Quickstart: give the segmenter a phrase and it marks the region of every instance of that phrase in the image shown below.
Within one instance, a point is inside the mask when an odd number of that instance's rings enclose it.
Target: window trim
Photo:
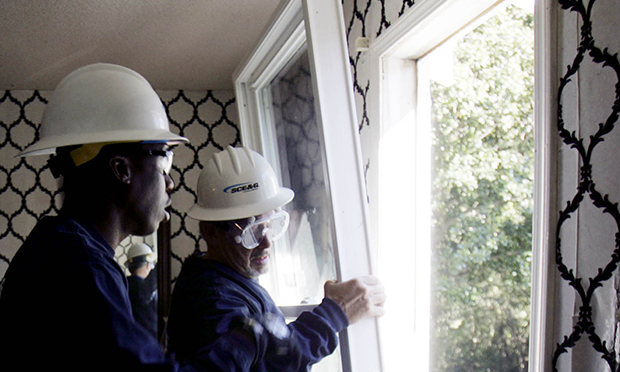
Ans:
[[[557,20],[555,3],[551,0],[536,0],[534,13],[535,55],[535,146],[534,217],[532,237],[532,269],[529,362],[529,371],[540,372],[550,370],[553,347],[554,269],[554,221],[552,217],[557,215],[556,198],[557,161],[555,128],[557,105],[556,83],[558,79],[554,68],[557,64]],[[423,31],[429,24],[437,23],[437,12],[448,12],[448,17],[466,14],[480,14],[481,10],[503,2],[499,0],[482,0],[478,2],[462,2],[450,0],[439,0],[435,2],[421,2],[402,16],[378,38],[371,43],[367,56],[370,68],[370,85],[375,87],[369,94],[369,121],[380,124],[370,127],[370,138],[379,138],[389,130],[390,117],[399,107],[390,106],[390,100],[384,98],[391,94],[404,94],[390,84],[385,76],[396,71],[397,77],[389,77],[396,82],[416,74],[402,60],[421,58],[435,44],[450,37],[453,31],[444,26],[455,23],[441,20],[441,33]],[[408,46],[407,51],[415,50],[414,54],[393,53],[392,47],[412,33],[420,35],[431,35],[429,39],[415,48]],[[371,199],[377,200],[378,190],[378,170],[376,166],[368,171],[368,187]],[[372,252],[377,255],[378,229],[377,218],[372,218]],[[371,205],[371,216],[378,216],[378,205]],[[415,95],[415,91],[405,93]]]
[[[234,74],[234,78],[239,110],[243,143],[261,153],[272,162],[277,158],[264,130],[266,115],[259,112],[260,102],[259,88],[274,77],[269,74],[276,71],[277,63],[287,60],[284,56],[294,53],[293,47],[298,44],[289,41],[301,22],[307,39],[311,67],[314,78],[315,102],[320,134],[323,140],[325,156],[326,181],[331,194],[334,223],[333,232],[336,254],[335,258],[339,279],[345,280],[371,274],[372,270],[369,246],[368,218],[365,183],[359,139],[352,81],[343,18],[342,3],[330,0],[285,0],[276,11],[274,19],[251,56]],[[341,332],[342,365],[345,371],[381,371],[377,320],[366,319]],[[290,49],[281,53],[281,47]]]
[[[557,66],[557,22],[555,1],[550,0],[537,0],[535,4],[535,159],[534,207],[531,308],[530,321],[530,335],[529,370],[539,372],[552,370],[552,353],[554,348],[553,333],[554,294],[555,252],[554,220],[552,216],[557,216],[557,193],[555,189],[557,182],[557,148],[555,131],[557,118],[557,84],[559,80],[554,66]]]

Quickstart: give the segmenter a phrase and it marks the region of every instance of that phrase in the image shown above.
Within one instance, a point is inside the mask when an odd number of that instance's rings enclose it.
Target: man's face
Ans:
[[[153,233],[162,221],[170,218],[169,213],[165,210],[171,203],[169,192],[173,189],[174,183],[165,168],[170,163],[171,159],[161,155],[149,154],[147,150],[154,150],[158,153],[169,149],[166,144],[150,144],[148,145],[141,145],[136,153],[129,156],[130,160],[130,177],[128,203],[128,212],[133,229],[130,233],[134,235],[147,235]]]
[[[242,275],[248,278],[256,278],[268,271],[268,266],[270,254],[270,250],[272,243],[268,236],[265,236],[259,244],[253,249],[247,249],[242,245],[234,241],[235,233],[239,233],[249,222],[249,220],[243,220],[231,221],[228,232],[222,228],[217,228],[207,232],[203,230],[203,226],[201,224],[201,231],[205,237],[208,234],[214,234],[218,236],[211,236],[209,240],[212,242],[208,248],[212,253],[216,254],[219,261],[226,264]],[[256,217],[257,221],[273,212],[262,215]]]

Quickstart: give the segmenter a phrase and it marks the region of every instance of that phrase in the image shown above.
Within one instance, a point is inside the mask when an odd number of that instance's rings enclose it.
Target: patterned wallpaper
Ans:
[[[343,0],[344,15],[346,28],[346,35],[349,45],[350,55],[349,60],[352,71],[353,81],[356,98],[359,131],[361,134],[364,128],[370,126],[368,114],[368,95],[370,88],[370,84],[367,77],[362,76],[357,72],[364,67],[360,66],[365,62],[363,59],[364,54],[360,52],[355,52],[354,44],[357,37],[367,37],[371,39],[375,39],[395,21],[414,5],[414,0],[367,0],[363,1],[353,0]]]
[[[47,169],[45,157],[14,159],[16,154],[35,140],[38,134],[38,125],[44,108],[47,101],[48,93],[35,91],[5,91],[0,93],[0,278],[3,277],[11,258],[34,226],[39,217],[46,214],[56,214],[60,206],[60,199],[57,182]]]
[[[233,91],[182,92],[171,92],[158,92],[163,101],[168,113],[172,131],[190,139],[190,144],[176,147],[172,173],[172,177],[176,184],[172,192],[171,225],[171,274],[173,283],[180,272],[183,260],[197,250],[205,250],[206,246],[199,233],[198,222],[187,217],[185,213],[197,200],[195,190],[199,173],[203,165],[213,153],[224,149],[227,145],[236,146],[241,146],[240,134],[238,126],[238,114]]]
[[[620,45],[616,31],[609,27],[620,21],[620,7],[617,1],[595,0],[586,1],[560,0],[562,29],[567,30],[560,43],[563,48],[560,63],[557,97],[557,135],[561,157],[562,180],[555,237],[555,260],[558,279],[556,292],[562,308],[558,313],[555,348],[552,357],[553,371],[576,370],[618,371],[620,367],[618,324],[618,265],[620,261],[620,192],[617,159],[620,144],[617,127],[620,110]],[[568,298],[573,309],[566,306]]]
[[[16,159],[14,155],[37,139],[40,120],[50,92],[32,91],[0,91],[0,279],[4,276],[10,260],[41,216],[49,214],[57,214],[62,202],[58,181],[53,178],[46,164],[48,156],[41,156]],[[188,137],[192,143],[176,147],[172,176],[175,182],[175,187],[172,193],[171,222],[172,278],[176,277],[180,269],[181,261],[200,246],[197,222],[185,218],[185,212],[195,201],[195,187],[202,163],[213,153],[229,145],[235,146],[240,144],[240,136],[237,123],[238,118],[233,91],[188,92],[184,91],[158,91],[168,113],[172,131]],[[152,237],[127,239],[115,250],[121,265],[125,260],[126,251],[133,241],[145,241],[153,247],[157,239]]]

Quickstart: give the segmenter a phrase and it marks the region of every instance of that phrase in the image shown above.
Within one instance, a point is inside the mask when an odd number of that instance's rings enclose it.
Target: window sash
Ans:
[[[268,131],[268,113],[261,111],[262,105],[260,90],[272,80],[281,66],[307,41],[312,72],[314,79],[315,103],[321,139],[323,143],[325,178],[332,202],[333,224],[336,269],[339,279],[345,280],[372,273],[366,196],[350,69],[343,19],[342,3],[330,0],[285,0],[276,11],[274,19],[251,56],[234,75],[240,118],[243,143],[261,153],[271,162],[275,162],[278,154],[274,153],[275,146],[269,142],[273,136]],[[342,365],[345,371],[381,371],[378,337],[377,320],[366,319],[341,332]]]

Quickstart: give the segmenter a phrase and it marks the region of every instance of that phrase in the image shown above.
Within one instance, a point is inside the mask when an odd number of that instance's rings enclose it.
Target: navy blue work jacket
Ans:
[[[114,251],[94,227],[62,216],[42,218],[15,255],[7,271],[0,296],[0,371],[40,371],[57,369],[64,371],[177,371],[177,365],[165,356],[156,339],[151,336],[133,318],[127,290],[127,280],[123,271],[114,259]]]
[[[348,326],[348,321],[342,309],[334,301],[326,299],[311,311],[304,312],[294,321],[286,325],[284,317],[266,290],[254,279],[248,279],[227,266],[218,262],[201,258],[195,255],[186,259],[174,289],[168,323],[169,348],[181,360],[206,359],[219,369],[231,372],[242,372],[308,371],[312,365],[333,352],[338,344],[338,332]],[[239,328],[247,330],[244,338]],[[246,335],[252,334],[253,339]]]

